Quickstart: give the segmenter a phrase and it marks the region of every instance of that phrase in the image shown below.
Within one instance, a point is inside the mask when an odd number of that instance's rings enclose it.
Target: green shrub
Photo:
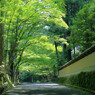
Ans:
[[[95,91],[95,71],[90,71],[92,72],[82,72],[76,75],[66,76],[68,77],[62,77],[57,79],[57,82],[61,84],[70,84],[76,86],[77,86],[88,89],[93,90]]]

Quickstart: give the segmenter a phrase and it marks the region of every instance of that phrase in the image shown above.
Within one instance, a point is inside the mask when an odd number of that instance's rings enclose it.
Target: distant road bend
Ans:
[[[58,84],[54,83],[22,83],[24,84],[20,85],[13,89],[8,91],[6,94],[2,94],[5,95],[91,95],[91,94],[86,92],[74,89],[66,87],[67,86],[62,86]]]

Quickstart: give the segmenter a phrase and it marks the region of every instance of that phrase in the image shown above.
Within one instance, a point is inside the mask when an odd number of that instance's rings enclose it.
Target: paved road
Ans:
[[[65,86],[63,86],[53,83],[24,83],[23,85],[19,85],[19,86],[7,92],[9,93],[3,95],[92,95],[86,92],[81,91],[69,88]]]

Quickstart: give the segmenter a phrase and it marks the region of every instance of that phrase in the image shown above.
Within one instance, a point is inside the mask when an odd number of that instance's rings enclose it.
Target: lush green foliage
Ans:
[[[95,16],[95,0],[65,0],[67,6],[66,7],[67,11],[67,15],[65,20],[69,26],[70,27],[67,31],[67,34],[64,36],[68,38],[66,39],[70,39],[68,40],[70,45],[70,49],[73,50],[74,55],[75,53],[74,57],[72,53],[72,55],[74,58],[79,55],[79,53],[83,52],[85,50],[91,46],[95,44],[95,18],[94,20]],[[95,87],[95,85],[92,84],[95,84],[94,77],[95,79],[95,74],[94,76],[95,71],[90,71],[92,72],[82,72],[78,74],[74,75],[70,75],[62,77],[63,78],[58,78],[57,82],[62,84],[65,85],[63,84],[68,84],[73,86],[82,87],[88,89],[93,90],[94,94],[95,92],[94,93]],[[75,50],[78,46],[79,49],[77,51]],[[69,36],[71,37],[68,37]]]
[[[95,84],[94,86],[95,82],[95,79],[94,81],[95,77],[95,71],[90,71],[92,72],[82,72],[78,74],[65,77],[60,78],[56,81],[61,84],[65,84],[66,85],[67,84],[75,86],[84,88],[89,89],[95,91]]]
[[[43,42],[41,40],[41,34],[47,37],[45,31],[46,30],[42,27],[45,27],[45,22],[52,22],[61,27],[67,28],[68,27],[66,23],[64,22],[62,18],[63,16],[65,17],[64,7],[58,5],[62,4],[60,3],[64,4],[64,2],[56,2],[56,0],[34,0],[7,0],[5,1],[1,0],[0,2],[2,6],[0,9],[4,14],[4,16],[0,16],[0,23],[4,23],[5,25],[4,29],[5,31],[4,38],[5,36],[5,48],[4,48],[6,52],[4,53],[6,54],[5,59],[7,59],[4,64],[6,64],[7,67],[6,67],[8,71],[12,81],[16,80],[17,76],[19,72],[18,70],[22,70],[18,67],[22,64],[24,64],[23,60],[25,57],[25,61],[29,61],[27,63],[31,64],[31,63],[35,65],[31,68],[34,68],[36,64],[37,67],[43,68],[44,65],[44,67],[45,68],[49,68],[47,71],[48,72],[49,72],[54,64],[56,63],[54,45],[53,46],[53,41],[48,41],[48,37],[47,40],[43,39]],[[28,58],[33,60],[31,61],[27,60],[29,59]],[[26,68],[30,68],[31,67],[30,65]],[[39,65],[41,66],[38,66],[38,63],[42,63]],[[33,48],[31,48],[27,46],[31,46]],[[36,44],[36,43],[40,43],[41,44]],[[24,53],[24,57],[22,57],[23,55]],[[49,65],[51,66],[50,68],[49,67]],[[53,71],[52,69],[51,73]],[[30,53],[31,50],[31,55]],[[40,73],[41,69],[39,72]],[[45,72],[44,70],[42,71]],[[26,52],[25,50],[26,48]],[[33,52],[33,56],[32,54]],[[41,64],[43,64],[42,66]],[[45,40],[45,43],[44,41]],[[37,51],[38,50],[40,51]],[[29,57],[30,55],[30,58]],[[23,68],[23,65],[22,66]]]
[[[26,71],[30,72],[31,73],[35,73],[35,75],[48,75],[46,76],[51,75],[53,76],[53,72],[54,68],[53,67],[55,63],[56,65],[57,66],[59,65],[57,64],[56,64],[56,60],[55,47],[53,43],[49,37],[50,36],[42,36],[39,38],[32,39],[29,41],[34,42],[36,42],[36,44],[32,44],[32,46],[27,47],[27,48],[24,52],[22,59],[22,63],[24,63],[19,67],[21,68],[19,68],[21,72]],[[58,51],[61,52],[62,52],[62,47],[60,46],[58,46]]]
[[[72,45],[73,43],[74,47],[76,46],[80,46],[82,51],[83,51],[88,48],[92,45],[95,44],[95,18],[94,20],[95,16],[95,1],[94,1],[86,5],[84,5],[84,7],[77,13],[77,17],[74,19],[73,20],[73,26],[71,26],[71,32],[72,30],[71,34],[71,38],[70,36],[71,40],[70,38]]]
[[[71,59],[71,50],[77,46],[80,46],[82,50],[84,50],[88,47],[95,43],[94,39],[95,39],[95,9],[95,1],[93,0],[41,0],[0,0],[0,29],[1,27],[0,34],[2,31],[2,40],[0,39],[1,42],[3,43],[3,37],[4,39],[4,44],[1,45],[0,50],[2,51],[0,62],[1,65],[2,61],[1,59],[4,58],[4,60],[3,64],[5,64],[8,71],[12,81],[14,82],[18,78],[19,70],[22,76],[23,81],[26,77],[27,79],[32,76],[45,77],[49,77],[57,75],[56,71],[57,71],[58,67],[64,63],[65,63]],[[70,36],[70,40],[68,40],[68,36]],[[66,42],[69,41],[70,45]],[[85,6],[82,8],[83,4]],[[1,49],[3,46],[5,48]],[[5,55],[3,58],[4,53]],[[88,3],[90,4],[85,4]]]

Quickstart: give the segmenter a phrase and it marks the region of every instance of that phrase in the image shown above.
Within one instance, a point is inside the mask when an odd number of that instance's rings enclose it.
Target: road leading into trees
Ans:
[[[24,84],[20,85],[17,87],[9,91],[5,94],[3,95],[92,95],[90,94],[89,93],[74,89],[66,87],[67,86],[63,86],[53,83],[22,83]]]

